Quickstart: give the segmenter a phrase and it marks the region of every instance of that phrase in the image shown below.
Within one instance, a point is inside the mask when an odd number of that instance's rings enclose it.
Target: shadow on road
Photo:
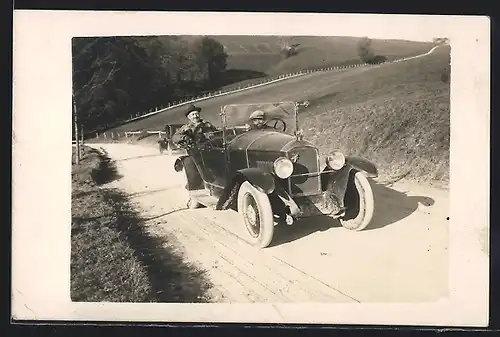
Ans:
[[[408,196],[406,193],[395,190],[386,185],[371,181],[375,202],[375,211],[371,222],[363,231],[376,230],[395,223],[408,217],[416,211],[420,205],[428,207],[434,205],[434,199],[426,196]],[[276,246],[282,244],[295,241],[317,232],[327,231],[332,228],[341,227],[340,221],[326,216],[316,216],[305,219],[301,219],[297,221],[291,226],[281,224],[275,228],[275,234],[272,246]]]
[[[99,155],[100,159],[99,167],[92,169],[91,174],[92,178],[97,185],[101,185],[105,184],[121,179],[123,176],[119,174],[116,167],[106,151],[102,148],[99,150],[93,150]]]
[[[144,221],[149,221],[154,220],[167,216],[171,214],[185,210],[188,210],[188,208],[181,208],[179,209],[175,209],[171,211],[167,212],[151,217],[144,219]]]
[[[152,298],[154,302],[198,303],[211,301],[206,296],[208,291],[212,286],[206,275],[205,271],[192,264],[188,263],[183,257],[182,252],[176,250],[177,243],[170,241],[174,239],[150,234],[145,228],[145,222],[152,220],[157,217],[146,219],[141,219],[131,206],[126,195],[117,189],[111,195],[119,209],[115,210],[117,215],[117,225],[127,238],[137,257],[146,266],[154,294]]]
[[[292,226],[288,226],[285,224],[281,224],[275,228],[275,233],[270,247],[278,246],[285,243],[293,242],[317,232],[323,232],[328,230],[331,228],[340,226],[340,221],[324,216],[316,216],[305,219],[301,219],[295,222]]]
[[[167,187],[158,189],[151,189],[133,193],[129,194],[129,198],[134,198],[146,196],[154,194],[159,193],[170,190],[176,188],[178,188],[178,186],[169,186],[171,187]]]
[[[427,207],[433,206],[435,202],[433,198],[426,196],[409,196],[404,192],[397,191],[383,184],[372,182],[371,183],[374,195],[375,203],[375,209],[373,218],[369,226],[364,230],[370,230],[379,229],[404,219],[408,217],[416,211],[420,205]],[[425,211],[430,213],[430,209]]]

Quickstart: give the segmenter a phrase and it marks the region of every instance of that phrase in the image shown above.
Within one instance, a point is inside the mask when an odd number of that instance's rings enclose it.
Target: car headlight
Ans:
[[[331,155],[327,156],[326,161],[326,163],[331,169],[336,170],[340,170],[345,164],[345,156],[340,152],[335,152]]]
[[[293,164],[288,158],[284,157],[280,157],[274,161],[273,168],[275,173],[279,178],[284,179],[288,178],[293,172]]]

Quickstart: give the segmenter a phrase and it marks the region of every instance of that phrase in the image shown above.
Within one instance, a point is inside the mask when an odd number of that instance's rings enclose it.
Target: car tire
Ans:
[[[360,231],[366,228],[369,224],[373,216],[374,210],[374,198],[372,189],[370,183],[365,174],[358,171],[350,175],[345,198],[345,205],[347,208],[346,214],[339,219],[343,227],[350,230]]]
[[[192,158],[186,157],[183,161],[183,168],[182,172],[183,180],[183,188],[185,188],[188,194],[188,200],[186,206],[190,209],[195,209],[200,207],[202,205],[197,201],[189,196],[190,190],[196,189],[202,182],[200,178],[195,164]]]
[[[240,186],[237,199],[237,211],[242,215],[246,230],[249,235],[249,242],[254,246],[261,248],[265,248],[271,243],[274,233],[274,219],[271,205],[267,194],[258,190],[247,181],[245,181]],[[255,225],[251,224],[256,221]]]

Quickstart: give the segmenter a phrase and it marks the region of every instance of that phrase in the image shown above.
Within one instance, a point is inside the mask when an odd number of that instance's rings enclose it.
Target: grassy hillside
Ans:
[[[207,302],[206,291],[211,285],[201,271],[185,263],[183,257],[166,245],[166,239],[151,235],[147,230],[144,220],[140,218],[128,197],[121,191],[110,188],[102,188],[103,184],[119,178],[116,169],[107,156],[90,148],[85,148],[83,156],[79,164],[75,164],[76,154],[73,147],[71,214],[71,300],[79,302],[100,301],[115,302]]]
[[[154,298],[152,287],[147,274],[147,268],[138,258],[133,248],[128,240],[124,239],[124,235],[117,224],[116,203],[112,195],[99,188],[100,184],[112,179],[115,172],[105,165],[102,157],[95,151],[89,148],[85,148],[84,155],[80,163],[72,165],[72,191],[71,254],[71,297],[73,301],[148,302]],[[73,162],[77,155],[73,147]]]
[[[299,44],[297,48],[297,54],[285,60],[280,54],[282,40],[277,36],[212,36],[224,45],[229,56],[228,61],[228,69],[243,69],[261,72],[272,75],[298,71],[304,69],[309,69],[348,64],[359,63],[358,48],[359,37],[331,37],[297,36],[288,38],[287,41],[290,45]],[[385,56],[388,60],[425,53],[432,47],[431,43],[397,40],[377,40],[373,39],[371,44],[374,54]]]
[[[234,94],[199,102],[203,117],[219,126],[220,122],[218,114],[221,106],[227,104],[287,100],[309,100],[311,104],[306,110],[300,111],[300,122],[306,137],[318,145],[323,153],[339,149],[350,155],[360,155],[375,162],[379,168],[383,179],[408,173],[407,177],[415,180],[447,182],[449,178],[450,92],[449,76],[450,68],[450,47],[440,47],[430,55],[398,63],[353,69],[332,73],[318,73]],[[160,130],[167,123],[182,123],[186,121],[181,107],[115,128],[114,132],[137,130]],[[153,143],[158,139],[153,136],[140,141]]]
[[[211,36],[225,46],[228,57],[228,67],[214,81],[188,82],[181,84],[176,84],[172,87],[164,87],[158,84],[164,80],[146,81],[152,85],[147,91],[148,95],[135,95],[127,89],[127,84],[121,90],[128,92],[130,99],[125,101],[117,98],[112,95],[103,99],[109,103],[89,104],[86,109],[91,110],[103,105],[106,107],[108,123],[118,122],[131,116],[166,107],[170,104],[181,99],[187,99],[218,90],[227,91],[238,88],[268,81],[284,74],[294,73],[302,70],[323,68],[337,65],[356,64],[362,63],[358,54],[359,37],[322,37],[306,36],[290,37],[286,43],[297,48],[295,54],[287,58],[280,54],[284,41],[278,36]],[[389,60],[415,55],[423,54],[431,49],[433,44],[429,43],[395,40],[372,40],[371,47],[374,54]],[[87,130],[106,128],[104,119],[100,124],[101,128],[97,125],[97,121],[91,124]],[[197,36],[184,36],[179,38],[192,43]],[[167,50],[173,49],[165,40],[161,40]],[[157,93],[148,97],[153,92]],[[102,97],[102,94],[94,97]]]
[[[450,60],[449,47],[438,48],[432,55],[413,60],[384,66],[367,72],[363,75],[354,75],[346,78],[340,83],[329,86],[322,86],[310,96],[312,106],[301,115],[305,134],[325,151],[339,148],[347,153],[360,155],[369,158],[377,163],[386,175],[395,176],[408,173],[408,177],[418,180],[449,182],[450,98]]]

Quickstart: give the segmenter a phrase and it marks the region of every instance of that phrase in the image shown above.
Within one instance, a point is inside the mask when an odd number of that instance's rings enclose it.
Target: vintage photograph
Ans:
[[[450,98],[450,47],[446,36],[437,36],[428,42],[344,36],[162,36],[73,37],[72,41],[74,137],[72,184],[71,269],[71,299],[77,301],[146,302],[432,302],[448,297]]]
[[[12,306],[14,319],[139,322],[260,323],[486,326],[488,318],[489,215],[489,20],[483,17],[269,13],[205,13],[24,11],[16,13],[13,70],[14,104],[13,134],[14,172]]]

